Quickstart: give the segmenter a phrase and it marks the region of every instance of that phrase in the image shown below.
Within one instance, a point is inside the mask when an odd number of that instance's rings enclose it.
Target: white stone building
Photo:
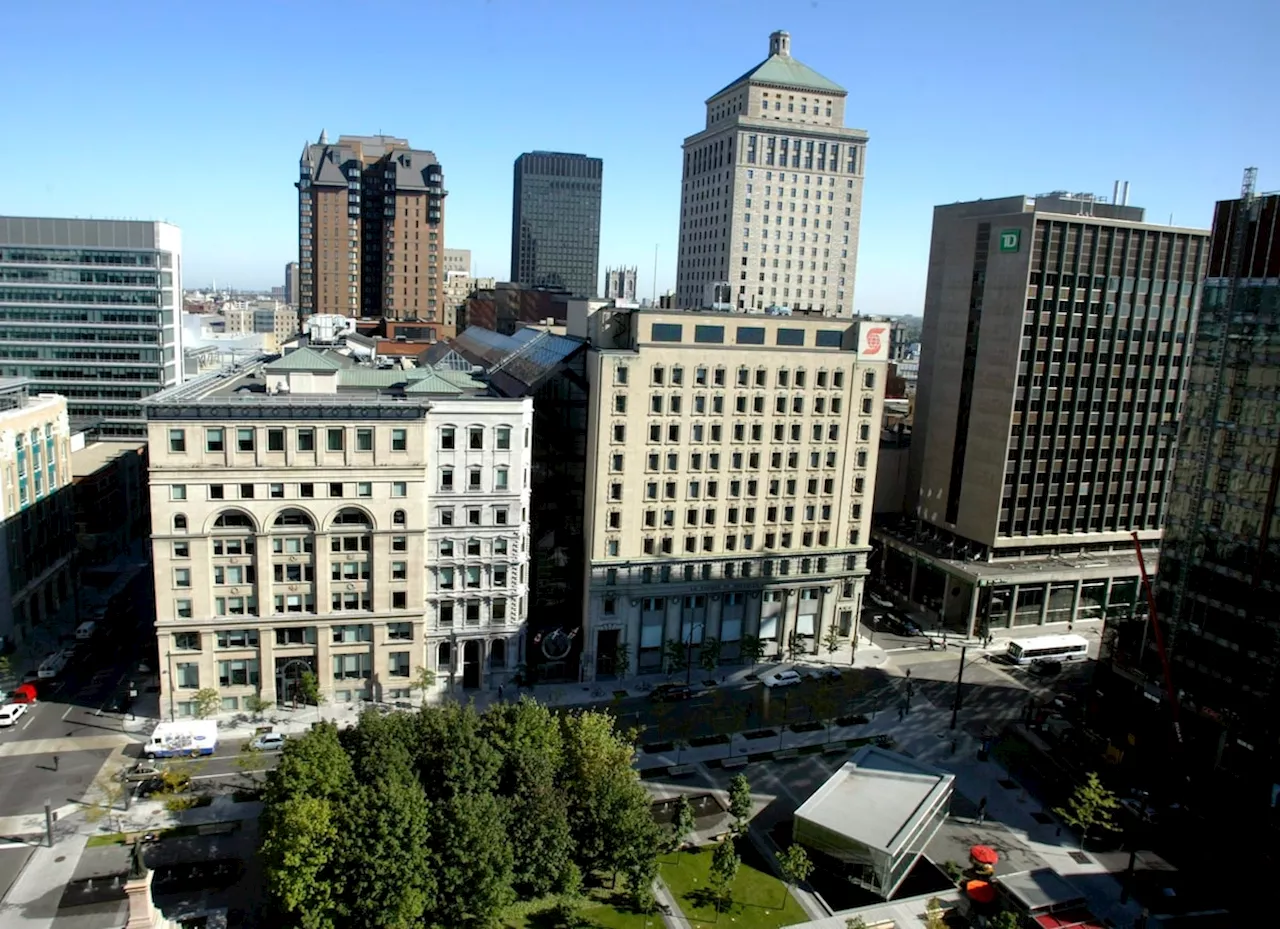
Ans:
[[[466,373],[371,368],[335,352],[299,349],[275,361],[249,364],[230,374],[210,375],[158,395],[147,404],[156,600],[163,712],[172,718],[193,714],[198,690],[216,688],[227,712],[245,709],[247,696],[291,700],[302,672],[313,672],[329,702],[408,699],[419,667],[437,671],[436,690],[472,690],[506,683],[523,659],[527,572],[531,401],[493,397]]]
[[[762,310],[775,306],[825,315],[852,316],[867,132],[844,127],[846,90],[791,57],[789,34],[777,31],[770,36],[769,57],[706,100],[706,128],[685,139],[676,295],[680,307],[697,308],[726,303],[740,310]]]

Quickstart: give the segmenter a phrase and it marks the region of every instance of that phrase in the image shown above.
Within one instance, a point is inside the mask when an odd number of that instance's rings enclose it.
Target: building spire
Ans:
[[[318,144],[324,145],[328,144],[327,135],[326,131],[323,127],[319,137]]]
[[[771,33],[770,40],[769,53],[770,57],[777,56],[785,58],[790,58],[790,37],[788,32],[780,30]]]

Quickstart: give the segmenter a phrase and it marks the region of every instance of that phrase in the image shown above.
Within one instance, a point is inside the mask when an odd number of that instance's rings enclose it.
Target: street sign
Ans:
[[[1014,253],[1019,252],[1021,231],[1020,229],[1008,229],[1000,232],[999,239],[999,248],[1000,252],[1007,252]]]

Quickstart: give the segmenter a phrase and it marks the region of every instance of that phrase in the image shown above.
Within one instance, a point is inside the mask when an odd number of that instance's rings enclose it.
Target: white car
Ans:
[[[17,721],[27,710],[27,704],[14,703],[5,705],[0,708],[0,727],[12,727]]]
[[[803,681],[801,675],[793,669],[783,669],[766,674],[763,678],[763,682],[766,687],[771,688],[786,687],[800,684]]]

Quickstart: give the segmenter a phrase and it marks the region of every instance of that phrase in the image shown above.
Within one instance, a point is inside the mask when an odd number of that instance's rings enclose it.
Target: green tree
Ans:
[[[433,864],[439,887],[438,900],[429,923],[444,929],[491,926],[503,908],[512,901],[513,856],[506,829],[506,817],[497,799],[490,793],[456,794],[440,802],[434,811],[430,841],[434,854]]]
[[[1021,929],[1022,924],[1017,914],[1009,910],[1002,910],[991,918],[988,924],[991,929]]]
[[[674,843],[678,853],[696,829],[696,822],[692,805],[687,796],[681,794],[676,799],[672,811],[673,815],[671,823]]]
[[[435,672],[423,666],[419,666],[416,671],[411,685],[413,689],[417,689],[421,694],[422,705],[425,706],[430,692],[435,685],[437,676]]]
[[[295,693],[297,697],[301,699],[304,704],[313,705],[318,709],[327,699],[320,689],[318,679],[315,673],[309,670],[303,672],[299,677]]]
[[[729,811],[735,822],[735,831],[739,834],[745,834],[753,809],[753,799],[749,782],[745,775],[739,774],[733,777],[729,785]]]
[[[845,929],[868,929],[866,922],[861,916],[857,916],[850,918],[846,918]]]
[[[263,864],[266,887],[276,906],[302,929],[336,929],[341,923],[337,900],[344,890],[345,875],[333,866],[339,833],[333,802],[319,797],[295,796],[264,808],[259,856]]]
[[[844,640],[836,623],[832,622],[828,626],[823,638],[823,645],[829,654],[835,654],[841,647]]]
[[[635,746],[615,730],[613,719],[608,714],[595,712],[567,713],[561,720],[566,758],[559,778],[568,802],[568,816],[578,865],[585,874],[591,871],[639,873],[647,869],[656,857],[662,834],[651,817],[649,796],[631,765]]]
[[[804,848],[798,843],[793,842],[786,851],[777,856],[778,864],[784,881],[789,889],[793,889],[797,885],[806,881],[813,870],[813,864]]]
[[[722,642],[717,638],[706,638],[701,646],[699,657],[699,664],[702,669],[709,673],[715,672],[719,665],[722,651]]]
[[[925,916],[925,923],[926,929],[947,929],[944,909],[940,900],[936,897],[931,899],[926,903]]]
[[[766,646],[764,641],[757,636],[747,635],[741,639],[740,650],[741,657],[752,666],[756,665],[764,656]]]
[[[7,655],[0,654],[0,681],[7,681],[12,672],[12,663],[10,657]]]
[[[194,695],[195,711],[198,718],[205,719],[217,714],[221,708],[221,698],[219,692],[213,688],[204,688],[197,691]]]
[[[786,646],[786,653],[788,661],[795,661],[805,654],[804,647],[804,641],[797,633],[793,632],[788,635]]]
[[[273,702],[264,698],[259,693],[245,698],[244,703],[245,709],[252,714],[254,718],[260,720],[265,712],[272,708]]]
[[[416,764],[419,778],[429,799],[434,800],[461,794],[478,794],[494,792],[497,788],[502,758],[486,736],[480,718],[473,706],[449,703],[411,717],[417,731],[410,739],[416,744]]]
[[[732,838],[726,838],[714,849],[710,870],[710,879],[716,895],[716,910],[724,910],[731,903],[732,887],[737,876],[741,860],[736,852]]]
[[[1118,829],[1113,820],[1113,811],[1119,807],[1119,802],[1114,794],[1101,783],[1096,772],[1089,772],[1084,783],[1078,785],[1066,804],[1055,808],[1054,812],[1065,822],[1080,831],[1080,847],[1082,851],[1090,832],[1095,829],[1110,830]]]
[[[626,677],[629,673],[630,669],[631,648],[629,644],[620,640],[615,646],[612,657],[614,672],[619,679]]]
[[[667,639],[663,647],[663,656],[664,672],[669,676],[675,673],[677,669],[684,667],[688,659],[687,647],[684,642],[674,639]]]
[[[645,914],[650,913],[654,910],[656,902],[653,890],[653,885],[658,873],[657,858],[649,858],[638,858],[629,862],[623,869],[626,885],[626,891],[630,906],[635,912]]]

